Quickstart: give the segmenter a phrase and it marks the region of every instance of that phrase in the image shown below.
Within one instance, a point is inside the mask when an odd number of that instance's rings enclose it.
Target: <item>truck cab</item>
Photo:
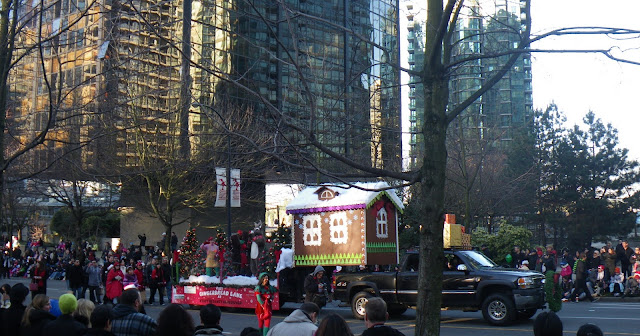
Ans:
[[[479,251],[446,249],[444,263],[440,266],[443,272],[442,295],[442,308],[470,311],[482,310],[483,316],[489,323],[496,325],[508,324],[518,318],[530,318],[537,310],[545,305],[543,286],[545,278],[540,272],[501,268]],[[418,287],[418,269],[420,260],[418,252],[407,252],[401,267],[395,272],[347,275],[336,278],[336,298],[350,300],[355,317],[362,317],[364,303],[369,296],[381,296],[390,307],[413,307],[417,305]]]

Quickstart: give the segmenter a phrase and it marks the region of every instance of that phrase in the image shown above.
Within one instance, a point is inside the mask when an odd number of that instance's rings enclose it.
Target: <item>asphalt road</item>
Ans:
[[[563,308],[558,314],[563,322],[564,328],[564,335],[575,335],[579,327],[585,323],[593,323],[599,326],[606,335],[640,336],[639,320],[640,304],[637,300],[621,301],[564,303]],[[481,312],[441,311],[441,336],[458,336],[462,335],[479,336],[532,336],[533,319],[522,321],[507,327],[495,327],[488,324],[484,321]],[[228,311],[224,310],[221,324],[227,335],[238,335],[242,329],[248,326],[257,327],[257,320],[251,310],[242,310]],[[364,329],[364,322],[353,319],[349,308],[330,304],[321,311],[320,318],[334,312],[346,319],[354,335],[359,335]],[[391,319],[388,324],[401,331],[408,336],[414,335],[415,319],[415,311],[410,309],[401,316]],[[58,297],[66,292],[66,285],[64,281],[49,281],[47,293],[50,297]],[[272,322],[272,326],[281,321],[292,311],[296,308],[297,304],[287,303],[281,311],[275,312]],[[146,305],[146,311],[150,316],[157,319],[161,311],[165,307],[156,305]],[[28,279],[14,278],[7,280],[0,280],[0,284],[5,283],[14,284],[18,282],[28,283]],[[189,310],[196,324],[200,322],[197,310]]]

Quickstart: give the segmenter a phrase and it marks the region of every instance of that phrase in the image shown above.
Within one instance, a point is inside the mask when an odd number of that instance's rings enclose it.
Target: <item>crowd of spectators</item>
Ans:
[[[46,294],[47,280],[65,280],[67,288],[78,299],[86,298],[95,304],[106,302],[113,303],[127,286],[133,286],[143,293],[148,286],[151,290],[151,296],[148,300],[143,294],[144,303],[153,304],[157,292],[160,306],[165,304],[165,295],[167,296],[166,301],[170,301],[171,287],[177,276],[173,262],[173,253],[164,254],[160,246],[131,245],[129,249],[118,246],[114,249],[107,243],[99,250],[97,245],[86,242],[79,245],[62,240],[55,246],[45,247],[42,241],[30,241],[23,251],[19,245],[9,250],[7,237],[2,237],[4,249],[2,251],[2,264],[0,268],[0,277],[22,277],[32,279],[29,288],[33,299],[37,294]],[[177,248],[177,238],[172,237],[171,248]],[[147,240],[145,235],[141,242]]]
[[[514,247],[513,251],[509,256],[511,267],[527,270],[535,270],[545,273],[551,269],[560,274],[563,294],[563,301],[576,301],[587,299],[594,300],[603,295],[608,295],[624,297],[640,295],[640,247],[631,248],[627,240],[619,240],[615,247],[611,242],[598,249],[591,248],[575,251],[564,249],[559,253],[550,244],[546,248],[538,247],[532,250],[527,249],[521,250],[518,246]]]

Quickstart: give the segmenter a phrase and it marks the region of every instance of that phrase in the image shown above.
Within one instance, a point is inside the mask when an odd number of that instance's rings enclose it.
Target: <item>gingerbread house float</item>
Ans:
[[[328,266],[369,265],[389,265],[398,263],[398,217],[405,207],[393,189],[381,190],[390,186],[384,182],[354,183],[355,187],[340,185],[325,185],[305,188],[287,206],[287,213],[294,216],[292,225],[294,260],[296,266],[310,266],[321,265]]]

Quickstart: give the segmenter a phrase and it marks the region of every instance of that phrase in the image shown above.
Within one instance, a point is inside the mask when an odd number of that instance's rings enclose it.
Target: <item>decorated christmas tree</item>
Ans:
[[[231,246],[229,241],[225,241],[225,242],[218,246],[224,246],[224,262],[220,265],[221,269],[222,277],[229,277],[237,275],[236,269],[234,268],[233,261],[233,254],[230,247]]]
[[[204,264],[205,258],[196,237],[195,229],[188,229],[182,243],[179,258],[179,274],[181,278],[187,278],[191,275],[198,276],[204,274],[205,266]]]
[[[267,272],[270,278],[274,279],[276,275],[275,273],[276,265],[276,260],[275,249],[273,246],[267,249],[265,248],[259,257],[258,262],[258,273]]]
[[[276,266],[279,261],[281,253],[281,249],[286,247],[289,248],[291,247],[291,227],[286,227],[283,225],[279,225],[274,235],[273,241],[275,260]]]
[[[285,247],[290,247],[291,241],[291,229],[290,227],[286,227],[283,225],[279,225],[275,233],[274,239],[273,241],[275,250],[279,250]]]

